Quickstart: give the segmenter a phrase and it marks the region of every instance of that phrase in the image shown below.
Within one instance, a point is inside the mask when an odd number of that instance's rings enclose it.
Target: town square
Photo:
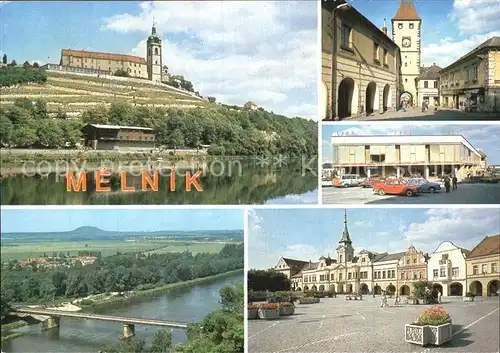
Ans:
[[[294,210],[253,210],[249,213],[248,340],[249,352],[446,352],[498,352],[499,341],[500,247],[500,226],[498,209],[356,209],[346,210],[325,208]],[[434,317],[420,336],[413,331],[423,327],[428,317]],[[435,321],[440,315],[444,321],[439,324]],[[429,336],[435,327],[440,332]],[[480,214],[483,222],[474,222]],[[289,221],[285,226],[279,221],[284,219]]]

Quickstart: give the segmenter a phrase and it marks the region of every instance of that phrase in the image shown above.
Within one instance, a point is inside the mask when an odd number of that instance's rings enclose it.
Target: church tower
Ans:
[[[348,230],[347,223],[347,215],[345,210],[344,226],[340,241],[339,240],[340,245],[337,248],[337,263],[346,263],[351,262],[354,256],[354,251]]]
[[[401,0],[396,14],[392,19],[392,29],[393,41],[400,47],[401,57],[401,81],[404,89],[399,100],[404,99],[417,105],[417,85],[416,80],[420,74],[421,52],[421,19],[418,15],[412,0]]]
[[[153,23],[151,35],[147,38],[147,61],[148,79],[156,83],[162,83],[162,53],[161,40],[158,36],[156,32],[156,28],[154,23]]]

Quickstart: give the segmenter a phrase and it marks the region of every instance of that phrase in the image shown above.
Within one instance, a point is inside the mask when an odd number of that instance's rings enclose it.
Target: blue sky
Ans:
[[[365,249],[377,252],[402,252],[412,245],[425,252],[433,252],[442,241],[451,241],[456,245],[470,250],[486,236],[500,234],[500,209],[461,208],[445,209],[401,208],[358,208],[347,210],[348,228],[355,252]],[[253,209],[249,211],[248,256],[248,268],[268,268],[275,265],[281,256],[308,261],[317,261],[321,255],[336,257],[335,251],[343,229],[344,209],[335,208],[289,209]]]
[[[179,74],[193,82],[195,88],[204,96],[212,96],[225,103],[242,105],[250,100],[269,110],[289,116],[316,117],[317,89],[316,83],[317,43],[317,13],[315,1],[257,1],[141,2],[137,1],[117,2],[98,1],[94,2],[67,1],[47,2],[0,2],[0,54],[7,53],[9,62],[14,59],[19,63],[27,61],[59,63],[61,48],[120,53],[145,57],[145,41],[151,30],[153,17],[157,24],[157,29],[163,40],[163,61],[172,74]]]
[[[447,66],[492,36],[500,36],[498,21],[500,14],[500,2],[496,0],[413,0],[418,14],[422,20],[421,36],[422,58],[422,63],[428,66],[434,63],[442,67]],[[354,0],[350,2],[354,7],[378,27],[382,27],[384,18],[387,19],[388,32],[392,38],[391,18],[396,14],[400,0]]]
[[[229,230],[244,229],[244,217],[243,210],[234,209],[111,209],[2,209],[1,216],[1,232],[37,232],[73,230],[81,226],[92,226],[111,231],[142,231],[175,230],[185,231],[198,230]]]
[[[390,135],[399,132],[410,133],[414,135],[461,134],[476,148],[487,154],[489,164],[500,164],[500,148],[498,142],[500,139],[500,125],[487,124],[477,125],[463,125],[443,124],[423,123],[403,124],[405,123],[377,124],[365,125],[324,125],[322,128],[322,157],[323,163],[327,162],[331,162],[333,150],[331,144],[331,134],[340,132],[357,135]]]

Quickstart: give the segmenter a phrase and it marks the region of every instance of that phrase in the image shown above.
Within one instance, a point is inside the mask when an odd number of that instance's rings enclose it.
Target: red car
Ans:
[[[381,180],[378,178],[369,178],[367,179],[366,179],[361,182],[360,182],[359,186],[363,188],[373,188],[375,182],[379,182]]]
[[[373,188],[374,192],[381,196],[388,194],[398,195],[415,196],[420,193],[420,188],[414,185],[410,185],[401,179],[386,179],[388,180],[375,182]]]

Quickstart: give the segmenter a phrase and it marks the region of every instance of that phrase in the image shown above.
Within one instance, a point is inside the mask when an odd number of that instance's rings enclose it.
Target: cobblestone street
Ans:
[[[319,304],[297,305],[296,314],[275,321],[257,320],[248,320],[248,353],[315,352],[410,352],[421,353],[425,352],[468,353],[488,353],[499,352],[499,298],[476,298],[476,302],[468,303],[463,302],[461,297],[443,298],[443,306],[451,314],[453,326],[453,340],[440,347],[423,347],[407,343],[404,339],[404,325],[413,322],[421,311],[429,306],[423,305],[409,305],[393,306],[394,299],[389,299],[390,307],[380,308],[380,297],[365,296],[362,301],[345,301],[341,294],[336,298],[323,298]]]
[[[369,116],[360,118],[355,117],[342,119],[342,121],[354,122],[356,121],[391,120],[423,120],[444,121],[455,120],[476,121],[487,120],[491,121],[500,120],[500,113],[486,113],[476,112],[466,113],[460,110],[448,109],[440,109],[436,111],[430,109],[426,112],[422,112],[420,108],[413,108],[406,111],[406,112],[402,110],[386,112],[382,114],[373,114]],[[323,120],[327,122],[331,120]]]

